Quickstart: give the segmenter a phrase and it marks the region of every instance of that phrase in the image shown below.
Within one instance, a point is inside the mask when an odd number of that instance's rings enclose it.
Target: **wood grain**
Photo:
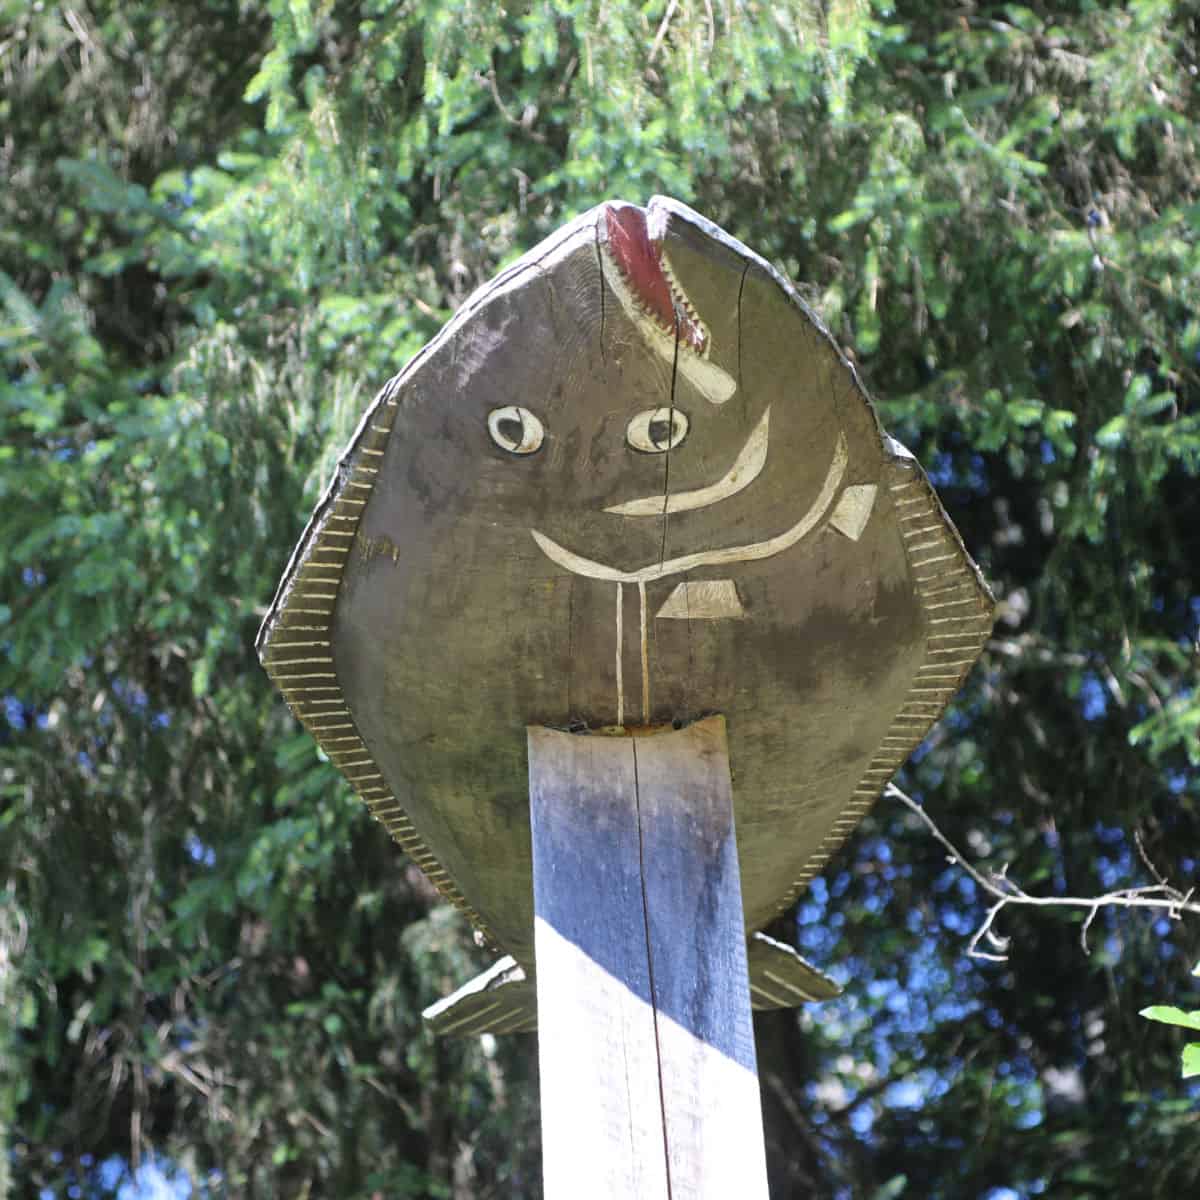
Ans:
[[[766,1179],[725,722],[714,716],[679,731],[616,737],[574,735],[541,728],[528,729],[539,1033],[546,1191],[547,1197],[766,1197]]]

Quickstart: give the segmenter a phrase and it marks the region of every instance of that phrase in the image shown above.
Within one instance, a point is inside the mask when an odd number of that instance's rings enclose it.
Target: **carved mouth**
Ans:
[[[672,365],[711,403],[721,405],[737,391],[737,383],[723,368],[710,361],[711,334],[679,283],[663,250],[663,237],[656,234],[645,211],[635,206],[609,204],[604,207],[605,230],[601,263],[606,281],[646,343],[663,361]]]
[[[698,354],[706,355],[709,344],[709,332],[682,290],[662,253],[661,239],[651,239],[645,212],[638,207],[606,205],[605,212],[609,251],[642,312],[653,320],[663,332],[675,337],[677,321],[679,339]]]

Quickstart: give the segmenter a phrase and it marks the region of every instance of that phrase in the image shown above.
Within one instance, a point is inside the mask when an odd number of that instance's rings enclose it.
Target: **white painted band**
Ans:
[[[698,552],[646,566],[637,570],[626,572],[583,557],[567,549],[537,530],[531,530],[531,535],[549,559],[573,573],[586,577],[614,582],[651,582],[674,574],[704,566],[765,559],[791,548],[815,528],[829,509],[841,483],[848,461],[848,451],[845,436],[839,433],[830,467],[817,498],[800,520],[777,536],[759,542]]]

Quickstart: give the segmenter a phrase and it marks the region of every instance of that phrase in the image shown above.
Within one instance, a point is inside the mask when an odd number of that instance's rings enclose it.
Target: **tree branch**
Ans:
[[[1008,865],[986,875],[969,863],[963,854],[942,832],[925,810],[894,784],[889,783],[883,792],[887,798],[898,800],[916,814],[936,840],[946,849],[949,862],[961,868],[993,901],[968,946],[967,956],[994,962],[1006,962],[1010,940],[995,932],[994,923],[1001,912],[1010,905],[1046,908],[1054,907],[1084,910],[1088,913],[1081,930],[1081,943],[1085,954],[1090,953],[1087,936],[1098,912],[1106,907],[1155,909],[1165,911],[1170,920],[1179,920],[1183,914],[1200,915],[1200,903],[1193,901],[1194,887],[1184,892],[1173,886],[1143,856],[1143,860],[1159,882],[1145,886],[1116,889],[1094,897],[1048,897],[1031,895],[1008,877]],[[980,943],[985,941],[996,952],[980,949]]]

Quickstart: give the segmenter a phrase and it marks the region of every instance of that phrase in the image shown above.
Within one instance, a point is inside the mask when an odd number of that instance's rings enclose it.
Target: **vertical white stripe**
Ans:
[[[638,581],[640,608],[640,639],[642,682],[642,722],[647,726],[650,722],[650,699],[648,665],[648,644],[647,601],[644,581]]]
[[[624,725],[623,670],[622,658],[623,642],[623,584],[618,582],[616,588],[616,652],[615,656],[617,695],[617,725]]]

